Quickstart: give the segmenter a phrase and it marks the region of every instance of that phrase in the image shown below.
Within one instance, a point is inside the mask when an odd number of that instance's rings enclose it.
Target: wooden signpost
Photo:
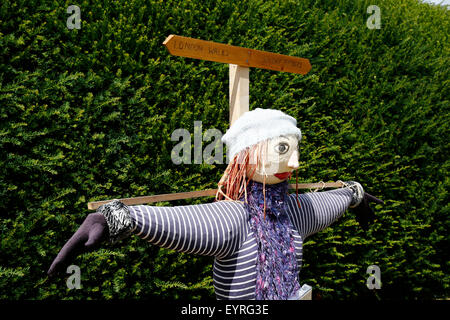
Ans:
[[[308,59],[289,56],[280,54],[246,48],[202,40],[174,35],[169,35],[163,43],[172,55],[210,61],[232,64],[238,65],[242,67],[252,67],[300,74],[305,75],[312,69]]]
[[[229,93],[230,127],[244,112],[249,111],[249,72],[250,68],[259,68],[277,71],[293,73],[304,75],[308,73],[311,69],[311,65],[308,59],[268,52],[208,41],[175,35],[169,35],[163,43],[171,55],[229,64]],[[122,199],[118,199],[126,205],[133,205],[157,202],[208,196],[215,196],[217,189],[209,189],[207,190],[157,195]],[[330,183],[314,183],[298,184],[299,189],[335,188],[342,187],[342,182],[332,182]],[[100,206],[111,201],[111,200],[88,202],[88,209],[95,210]],[[290,188],[295,188],[295,185],[290,185]]]
[[[230,127],[237,118],[245,112],[249,110],[249,68],[251,67],[306,75],[311,69],[311,65],[308,59],[301,58],[235,46],[192,38],[175,35],[169,35],[163,43],[166,47],[170,54],[178,56],[229,64],[229,96],[230,118]]]

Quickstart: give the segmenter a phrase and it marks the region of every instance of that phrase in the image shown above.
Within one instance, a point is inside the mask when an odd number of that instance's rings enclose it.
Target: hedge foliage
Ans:
[[[315,299],[435,299],[449,296],[449,176],[449,13],[446,9],[411,0],[379,0],[376,4],[381,8],[381,30],[366,27],[368,1],[332,0],[275,1],[257,0],[232,1],[226,0],[209,1],[111,0],[106,1],[2,0],[0,9],[0,299],[106,299],[117,298],[214,299],[212,284],[212,258],[181,254],[152,246],[137,237],[132,237],[115,246],[106,245],[100,250],[82,255],[73,262],[81,267],[81,290],[69,290],[66,285],[67,274],[48,280],[46,271],[59,250],[88,214],[87,201],[214,188],[227,164],[173,165],[170,155],[175,143],[169,138],[176,128],[186,128],[193,134],[194,121],[202,121],[202,129],[218,128],[223,133],[228,127],[228,65],[170,56],[162,43],[170,33],[307,58],[311,61],[312,71],[306,76],[255,69],[251,70],[251,109],[258,107],[280,109],[295,117],[302,130],[300,180],[304,182],[358,180],[368,192],[384,200],[386,205],[375,207],[377,220],[366,233],[360,229],[352,213],[348,212],[336,224],[311,238],[305,244],[301,282],[314,286]],[[370,291],[366,286],[368,265],[379,265],[381,272],[382,289]],[[81,29],[67,29],[67,6],[76,4],[81,8]],[[208,202],[211,198],[158,204],[167,205]]]

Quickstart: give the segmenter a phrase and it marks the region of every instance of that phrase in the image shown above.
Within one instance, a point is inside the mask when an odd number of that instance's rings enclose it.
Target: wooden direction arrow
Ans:
[[[263,51],[224,44],[175,35],[171,35],[167,37],[163,43],[172,55],[224,63],[233,64],[244,67],[252,67],[300,74],[305,75],[311,70],[311,65],[308,59],[301,58]]]

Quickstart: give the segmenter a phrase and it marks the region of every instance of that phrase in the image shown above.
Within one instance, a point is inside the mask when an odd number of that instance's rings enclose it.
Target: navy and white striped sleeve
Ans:
[[[296,199],[296,194],[290,194],[288,201],[288,213],[294,226],[302,237],[303,239],[324,229],[329,226],[342,216],[352,202],[354,193],[351,188],[344,188],[322,192],[311,192],[302,194],[297,197],[300,203],[300,208],[298,207]]]
[[[127,234],[135,234],[155,245],[181,252],[203,255],[225,257],[237,251],[247,233],[247,214],[242,204],[234,201],[219,201],[214,203],[169,207],[162,207],[141,205],[137,206],[125,206],[129,213],[131,228]]]

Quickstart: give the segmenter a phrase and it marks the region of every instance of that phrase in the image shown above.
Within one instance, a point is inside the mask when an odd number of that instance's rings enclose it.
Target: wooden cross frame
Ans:
[[[244,113],[249,111],[249,73],[250,67],[300,74],[305,75],[311,70],[311,65],[308,59],[284,55],[208,41],[175,35],[170,35],[164,40],[163,44],[172,55],[229,64],[229,114],[230,126]],[[134,205],[158,202],[192,198],[216,195],[217,189],[209,189],[207,190],[167,194],[130,198],[118,199],[126,205]],[[342,182],[333,182],[325,183],[321,182],[319,183],[310,183],[298,184],[299,189],[338,188],[343,186]],[[97,209],[98,207],[111,201],[112,200],[103,200],[105,201],[88,202],[88,209],[93,210]],[[290,189],[295,188],[296,184],[291,184]]]

